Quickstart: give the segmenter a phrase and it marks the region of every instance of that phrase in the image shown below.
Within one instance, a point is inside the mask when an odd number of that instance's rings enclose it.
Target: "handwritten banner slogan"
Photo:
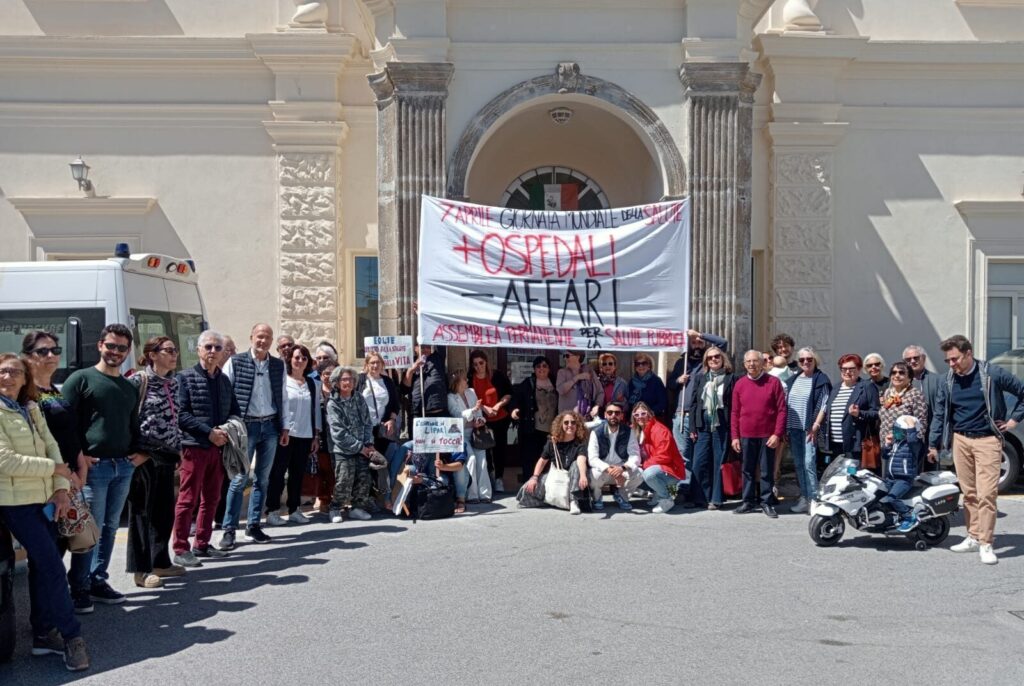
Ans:
[[[424,343],[481,347],[516,347],[612,350],[681,350],[685,347],[689,300],[690,213],[688,200],[606,210],[564,212],[519,210],[482,206],[424,196],[422,201],[419,264],[419,331]]]

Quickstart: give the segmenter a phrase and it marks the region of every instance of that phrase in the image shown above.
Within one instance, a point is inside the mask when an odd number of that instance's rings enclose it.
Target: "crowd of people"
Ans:
[[[28,552],[33,655],[61,654],[69,671],[88,669],[89,658],[76,616],[126,599],[108,583],[115,536],[126,502],[128,519],[127,570],[138,587],[154,589],[211,559],[228,556],[241,539],[258,544],[273,540],[264,530],[326,516],[330,521],[365,520],[391,509],[392,487],[409,463],[417,463],[410,428],[413,417],[456,417],[464,420],[464,449],[417,464],[426,476],[448,480],[455,493],[457,514],[504,492],[515,452],[509,448],[510,427],[517,436],[521,503],[537,495],[553,468],[568,471],[568,512],[605,509],[605,488],[623,512],[643,498],[654,513],[668,512],[677,506],[718,510],[726,505],[723,464],[739,459],[743,488],[735,514],[759,512],[775,519],[782,455],[790,454],[800,493],[790,511],[808,513],[825,460],[842,454],[880,472],[908,415],[927,450],[899,458],[934,465],[941,449],[952,452],[964,498],[968,536],[952,550],[977,553],[991,565],[1002,434],[1024,418],[1024,381],[973,356],[971,341],[956,335],[940,343],[950,374],[930,373],[924,349],[912,345],[888,369],[879,354],[842,354],[835,383],[822,369],[819,354],[782,333],[773,339],[770,351],[745,351],[741,370],[733,367],[726,339],[690,330],[687,347],[663,383],[648,353],[633,354],[632,373],[619,374],[617,355],[566,351],[563,366],[553,374],[549,357],[535,357],[531,374],[514,385],[480,350],[469,353],[469,369],[448,369],[446,349],[421,345],[410,368],[388,370],[382,355],[368,352],[362,372],[339,364],[338,351],[327,341],[311,349],[261,323],[252,328],[248,350],[238,352],[232,339],[209,329],[197,337],[197,365],[180,370],[177,343],[163,335],[144,341],[137,372],[121,375],[134,341],[130,328],[112,323],[99,335],[97,365],[71,373],[59,390],[53,380],[63,351],[56,334],[37,330],[25,336],[21,352],[0,354],[0,519]],[[98,543],[89,552],[68,553],[54,523],[68,514],[75,490],[80,490],[99,529]],[[303,498],[317,499],[305,514]],[[1018,401],[1008,410],[1006,395]]]

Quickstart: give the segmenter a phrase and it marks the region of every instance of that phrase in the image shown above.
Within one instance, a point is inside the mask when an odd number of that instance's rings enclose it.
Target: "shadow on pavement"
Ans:
[[[125,604],[112,606],[97,605],[93,614],[79,617],[92,661],[91,669],[77,674],[67,673],[59,656],[33,657],[28,655],[31,639],[28,623],[27,578],[23,575],[18,578],[15,589],[18,602],[18,643],[16,655],[11,663],[0,666],[0,683],[15,685],[69,683],[142,661],[172,655],[198,644],[220,642],[232,636],[234,631],[202,627],[202,622],[221,613],[246,611],[257,607],[258,603],[247,600],[222,599],[218,596],[246,594],[261,587],[305,583],[309,577],[295,573],[304,566],[326,564],[327,560],[315,556],[335,550],[367,547],[367,543],[348,539],[378,533],[395,533],[405,531],[407,527],[390,525],[349,526],[304,532],[297,528],[293,536],[279,535],[268,545],[241,544],[228,558],[205,561],[202,567],[189,570],[185,577],[165,579],[165,588],[149,590],[132,588]]]

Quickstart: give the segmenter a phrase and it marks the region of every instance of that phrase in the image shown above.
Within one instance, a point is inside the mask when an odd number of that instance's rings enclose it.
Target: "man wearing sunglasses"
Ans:
[[[974,357],[972,343],[961,334],[943,340],[940,346],[949,367],[944,383],[940,384],[934,409],[934,422],[929,425],[929,445],[928,460],[934,462],[939,449],[952,449],[957,476],[962,490],[967,538],[950,548],[954,552],[978,552],[982,564],[996,564],[998,560],[993,550],[993,535],[998,511],[996,506],[1004,432],[1011,430],[1024,420],[1024,382],[1000,367]],[[1006,397],[1017,397],[1012,411],[1007,412]]]
[[[941,381],[940,375],[927,369],[927,356],[923,348],[917,345],[910,345],[905,348],[902,355],[903,360],[911,370],[913,376],[912,384],[921,390],[927,403],[928,427],[932,426],[932,422],[937,394]]]
[[[82,452],[79,464],[84,464],[87,472],[83,493],[100,533],[100,540],[92,551],[72,556],[69,579],[75,611],[80,614],[93,612],[93,601],[105,604],[122,604],[126,597],[108,585],[108,570],[121,513],[128,495],[135,467],[149,458],[138,451],[139,427],[138,409],[139,397],[137,388],[121,375],[121,367],[131,349],[133,338],[131,330],[123,324],[111,324],[102,329],[97,346],[101,360],[93,367],[77,371],[70,375],[61,390],[76,419]]]
[[[599,511],[604,509],[602,490],[604,486],[614,483],[616,488],[613,494],[619,509],[626,511],[633,510],[627,496],[643,483],[643,475],[640,466],[639,444],[635,436],[631,435],[630,427],[624,423],[624,403],[612,401],[606,404],[604,412],[604,422],[600,424],[590,433],[587,450],[594,509]]]

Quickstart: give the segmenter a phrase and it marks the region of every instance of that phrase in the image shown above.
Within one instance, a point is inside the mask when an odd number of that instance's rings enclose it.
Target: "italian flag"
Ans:
[[[578,211],[578,199],[579,189],[578,184],[536,184],[530,190],[530,209],[552,211]]]

